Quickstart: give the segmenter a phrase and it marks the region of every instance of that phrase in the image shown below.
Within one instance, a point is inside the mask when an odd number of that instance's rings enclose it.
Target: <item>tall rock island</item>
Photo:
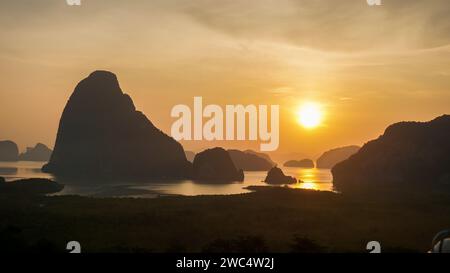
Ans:
[[[142,177],[157,178],[182,178],[190,176],[192,169],[191,163],[187,161],[183,148],[178,142],[158,129],[143,113],[136,110],[131,98],[121,90],[116,75],[106,71],[95,71],[77,85],[66,106],[61,117],[55,146],[49,162],[43,167],[43,171],[62,176],[79,177],[126,178]]]
[[[450,186],[450,115],[445,115],[428,122],[401,122],[389,126],[379,138],[368,142],[355,154],[351,156],[346,160],[339,163],[332,169],[334,186],[340,191],[388,189],[395,188],[399,189],[424,188],[431,188],[435,186]]]

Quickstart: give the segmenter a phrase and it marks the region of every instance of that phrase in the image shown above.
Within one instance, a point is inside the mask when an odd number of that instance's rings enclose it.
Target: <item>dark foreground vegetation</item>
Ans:
[[[14,194],[0,193],[0,243],[4,252],[64,252],[67,242],[76,240],[81,243],[83,252],[311,252],[365,252],[366,243],[373,240],[381,241],[383,252],[426,252],[435,233],[450,226],[450,196],[443,194],[418,194],[402,193],[402,197],[379,194],[348,196],[331,193],[268,187],[257,187],[253,193],[229,196],[167,197],[152,199],[87,198],[74,196],[50,197],[26,194]]]

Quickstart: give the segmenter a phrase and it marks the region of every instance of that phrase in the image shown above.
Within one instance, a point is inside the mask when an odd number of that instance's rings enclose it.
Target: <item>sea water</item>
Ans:
[[[100,183],[94,179],[75,180],[63,179],[42,172],[41,167],[46,163],[42,162],[32,162],[21,161],[17,162],[0,162],[0,176],[4,177],[7,182],[19,179],[32,178],[45,178],[52,179],[65,185],[65,189],[56,195],[77,195],[99,197],[123,197],[152,198],[165,195],[184,195],[188,196],[207,195],[223,195],[238,194],[250,192],[247,188],[249,186],[261,186],[268,185],[263,182],[267,173],[266,171],[245,172],[245,179],[243,182],[225,183],[208,183],[185,179],[183,180],[157,180],[145,179],[121,181],[116,181],[113,183]],[[303,182],[288,186],[294,188],[328,191],[332,191],[333,189],[331,173],[329,169],[313,169],[290,167],[282,167],[283,172],[287,175],[295,177]]]

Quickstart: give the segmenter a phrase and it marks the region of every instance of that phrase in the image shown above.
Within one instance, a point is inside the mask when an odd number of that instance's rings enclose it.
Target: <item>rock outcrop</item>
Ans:
[[[244,152],[237,150],[228,150],[228,152],[236,168],[241,169],[245,171],[267,171],[271,169],[274,165],[266,159],[257,155],[252,153]]]
[[[52,152],[51,148],[50,150],[45,144],[39,143],[34,147],[28,147],[26,151],[26,152],[23,153],[19,155],[19,160],[22,161],[39,161],[44,162],[49,160],[51,156]]]
[[[296,178],[290,176],[286,176],[281,169],[277,167],[273,167],[268,173],[264,181],[265,182],[269,184],[292,184],[297,182]]]
[[[358,152],[360,148],[361,147],[354,145],[350,145],[352,146],[348,146],[332,149],[324,153],[318,158],[316,162],[317,168],[329,169],[333,168],[336,164],[343,161],[347,159],[352,155]]]
[[[5,141],[0,141],[0,161],[18,161],[18,158],[19,152],[17,144],[12,141],[7,140]]]
[[[43,167],[43,171],[62,176],[83,177],[120,178],[147,177],[152,178],[180,178],[190,176],[192,169],[191,163],[187,161],[183,148],[177,141],[165,134],[151,123],[143,113],[136,110],[131,98],[122,92],[116,77],[113,73],[105,71],[95,71],[77,85],[64,110],[60,122],[55,147],[48,164]]]
[[[310,159],[304,159],[300,160],[291,160],[284,163],[284,166],[287,167],[293,167],[310,168],[314,168],[314,162]]]
[[[199,180],[218,181],[244,181],[244,175],[243,170],[237,170],[228,152],[221,148],[212,148],[199,153],[196,155],[193,164],[193,174],[194,178]]]
[[[441,186],[447,182],[450,175],[450,115],[445,115],[428,122],[402,122],[391,125],[387,128],[382,136],[365,144],[358,152],[346,160],[336,165],[332,170],[334,187],[338,190],[343,191],[389,189],[431,188],[435,186]]]

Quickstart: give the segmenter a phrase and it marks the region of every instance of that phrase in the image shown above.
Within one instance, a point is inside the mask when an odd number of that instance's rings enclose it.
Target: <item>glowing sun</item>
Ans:
[[[320,125],[321,121],[322,123],[323,113],[321,107],[318,103],[312,102],[308,102],[303,104],[298,108],[297,113],[297,117],[299,124],[306,128],[314,128]]]

